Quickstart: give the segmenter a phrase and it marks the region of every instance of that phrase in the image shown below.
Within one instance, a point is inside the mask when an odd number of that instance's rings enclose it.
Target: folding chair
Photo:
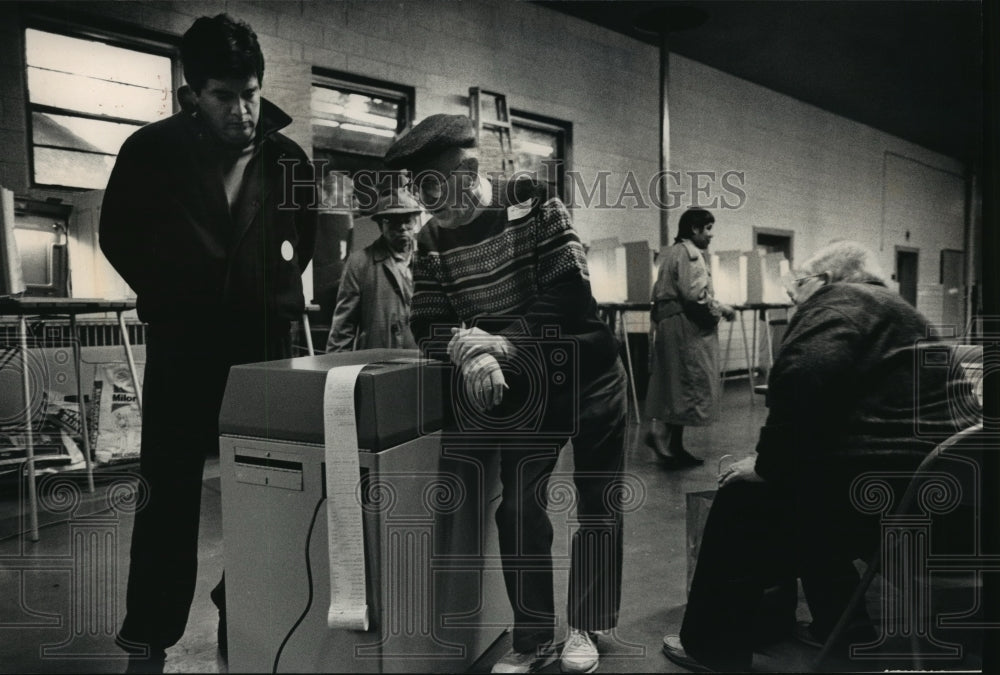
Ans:
[[[914,502],[932,479],[942,481],[941,487],[951,486],[956,492],[959,502],[979,510],[980,486],[969,480],[970,474],[981,481],[979,470],[984,441],[981,434],[983,427],[980,423],[952,435],[927,455],[912,475],[896,509],[886,508],[884,521],[905,524],[915,522],[911,514]],[[980,571],[1000,569],[993,556],[981,555],[977,521],[974,525],[975,552],[968,554],[939,556],[929,555],[929,548],[920,551],[921,560],[915,560],[912,568],[907,568],[908,561],[899,559],[909,551],[894,550],[893,546],[899,546],[902,539],[888,543],[884,531],[861,579],[846,607],[823,646],[814,664],[814,670],[820,671],[836,645],[841,641],[875,577],[883,568],[883,564],[888,558],[892,573],[905,569],[904,574],[923,574],[935,570],[955,569]],[[921,639],[936,642],[929,632],[911,625],[898,633],[904,637],[910,637],[910,655],[920,659],[920,650],[916,643]],[[852,645],[851,656],[857,652],[869,650],[874,653],[876,648],[884,643],[884,639],[870,645]],[[900,612],[906,620],[906,611],[915,607],[928,608],[927,598],[909,598],[916,601]],[[867,480],[878,480],[878,477],[860,476],[852,487],[853,491]],[[940,644],[942,655],[946,655],[948,645]],[[956,469],[964,463],[967,470],[956,473]],[[886,658],[901,655],[887,653]],[[941,497],[947,488],[936,496]]]

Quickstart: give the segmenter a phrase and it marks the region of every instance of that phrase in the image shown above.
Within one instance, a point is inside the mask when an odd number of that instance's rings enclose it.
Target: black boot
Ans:
[[[669,431],[669,427],[660,420],[654,418],[650,420],[649,429],[645,437],[645,445],[651,448],[660,460],[669,460],[673,458],[669,448],[670,438]]]
[[[683,446],[683,434],[684,426],[672,424],[668,425],[670,439],[669,452],[674,457],[680,468],[699,466],[703,464],[704,460],[691,455]]]
[[[666,424],[655,418],[650,420],[650,428],[645,439],[645,444],[653,449],[657,456],[662,467],[667,470],[682,469],[700,465],[704,461],[694,457],[685,451],[679,441],[683,427],[678,425]]]

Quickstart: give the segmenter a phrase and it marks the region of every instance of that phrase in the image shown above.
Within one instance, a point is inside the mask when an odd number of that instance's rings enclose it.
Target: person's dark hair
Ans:
[[[702,228],[706,225],[711,224],[715,222],[715,218],[709,211],[699,208],[690,208],[681,215],[679,220],[678,229],[674,242],[678,243],[693,236],[695,228]]]
[[[208,79],[244,78],[255,74],[262,85],[264,68],[264,58],[256,35],[249,25],[244,22],[235,20],[226,14],[220,14],[213,17],[199,17],[183,36],[181,54],[185,79],[195,92],[200,93]]]

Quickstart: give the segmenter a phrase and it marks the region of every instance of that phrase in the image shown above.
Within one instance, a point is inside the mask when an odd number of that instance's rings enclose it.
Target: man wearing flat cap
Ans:
[[[327,352],[382,348],[417,348],[409,327],[410,306],[413,292],[413,280],[410,266],[415,235],[421,221],[422,208],[416,199],[404,189],[394,189],[381,194],[372,217],[378,225],[382,236],[362,250],[351,254],[346,263],[340,285],[327,346]]]
[[[549,482],[561,447],[572,439],[579,528],[573,536],[567,610],[569,633],[561,651],[561,665],[566,672],[591,672],[598,666],[598,632],[616,627],[621,596],[622,516],[619,502],[625,442],[626,380],[613,334],[597,315],[583,249],[564,204],[532,179],[490,181],[480,173],[475,131],[467,116],[433,115],[420,123],[390,147],[385,159],[388,168],[409,170],[413,189],[433,217],[417,237],[411,324],[414,336],[425,353],[454,363],[457,374],[450,401],[458,420],[456,433],[484,437],[499,450],[502,496],[496,515],[506,588],[514,615],[513,648],[494,665],[493,672],[534,672],[560,657],[556,644],[551,549],[553,530],[546,511]]]

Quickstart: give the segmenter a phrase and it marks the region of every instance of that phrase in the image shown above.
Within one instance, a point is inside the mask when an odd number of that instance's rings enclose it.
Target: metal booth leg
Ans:
[[[619,332],[624,343],[626,356],[626,364],[635,412],[637,423],[641,423],[641,417],[633,368],[628,337],[627,328],[625,324],[625,313],[624,310],[618,314]]]
[[[135,395],[140,415],[142,414],[142,393],[140,384],[137,376],[137,372],[125,322],[122,310],[116,311],[118,323],[122,338],[122,342],[124,349],[135,392]]]
[[[315,352],[311,332],[311,326],[307,312],[304,312],[302,316],[303,328],[309,357],[310,356],[314,356]]]
[[[725,373],[728,367],[730,360],[733,331],[735,330],[734,320],[732,321],[728,321],[728,330],[726,344],[723,359],[719,373],[720,386],[719,389],[719,397],[721,401],[723,390],[722,392],[726,380]]]
[[[755,404],[754,399],[755,378],[754,375],[754,361],[751,360],[750,349],[747,339],[744,317],[744,312],[740,310],[739,317],[741,331],[744,347],[750,387],[749,388],[750,401],[752,406]]]
[[[39,539],[38,526],[38,508],[36,486],[35,462],[33,442],[33,434],[31,414],[31,397],[27,337],[27,322],[23,313],[19,318],[20,341],[22,361],[22,375],[24,412],[26,440],[26,460],[28,476],[29,515],[30,531],[30,540],[36,543]]]

